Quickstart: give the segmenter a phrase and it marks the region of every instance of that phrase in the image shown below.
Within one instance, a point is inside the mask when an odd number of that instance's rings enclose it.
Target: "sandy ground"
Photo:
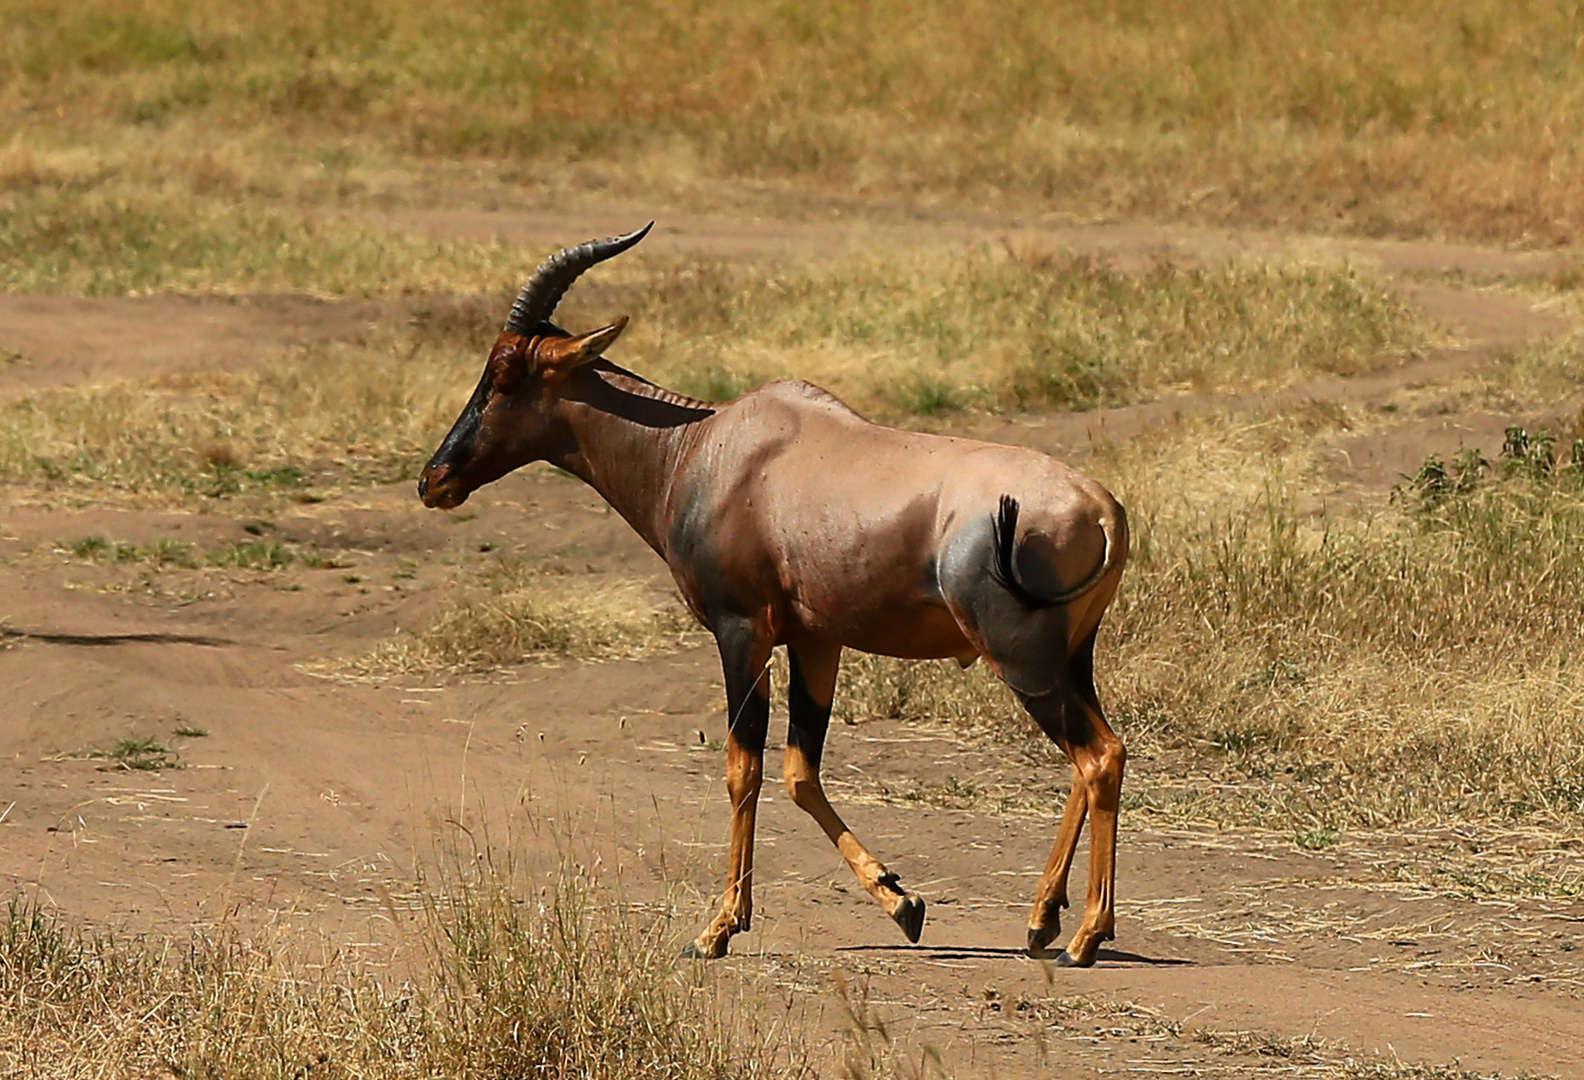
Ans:
[[[723,736],[718,667],[704,639],[653,661],[528,666],[490,680],[346,683],[311,674],[313,661],[353,654],[440,609],[449,567],[508,554],[561,559],[574,571],[665,579],[661,564],[588,489],[535,466],[478,494],[461,515],[424,511],[407,483],[291,508],[272,517],[268,538],[315,544],[338,565],[267,572],[92,563],[69,557],[57,545],[94,534],[137,543],[166,537],[207,547],[256,538],[254,514],[220,505],[206,513],[38,508],[0,494],[0,760],[0,880],[92,923],[179,933],[224,915],[310,926],[350,948],[382,949],[413,900],[413,866],[484,831],[545,867],[572,848],[636,905],[673,904],[689,933],[713,912],[727,829],[722,753],[699,742]],[[1065,780],[936,730],[874,722],[834,729],[826,763],[830,793],[857,832],[931,903],[923,943],[913,948],[857,887],[815,826],[770,784],[760,813],[755,928],[734,941],[728,973],[815,1016],[816,1038],[838,1040],[843,1008],[830,989],[839,971],[906,1047],[932,1046],[967,1076],[1264,1075],[1288,1065],[1255,1042],[1181,1037],[1159,1023],[1334,1042],[1327,1061],[1358,1053],[1498,1073],[1584,1077],[1584,905],[1542,900],[1480,905],[1386,871],[1445,858],[1444,837],[1360,837],[1311,853],[1278,836],[1123,824],[1118,939],[1092,971],[1053,970],[1021,955],[1027,903],[1049,847]],[[382,314],[376,305],[336,305],[295,298],[67,300],[0,295],[1,394],[172,369],[266,362],[291,343],[350,335]],[[1013,222],[867,226],[768,224],[682,217],[661,227],[655,249],[743,256],[848,250],[860,245],[1022,240],[1105,252],[1120,260],[1294,251],[1409,270],[1546,273],[1550,258],[1472,249],[1134,228],[1042,229]],[[1460,371],[1499,349],[1561,330],[1561,321],[1508,294],[1420,285],[1413,294],[1466,343],[1381,376],[1318,381],[1290,395],[1364,402]],[[1456,414],[1337,444],[1337,491],[1388,487],[1432,450],[1498,443],[1503,425],[1532,418]],[[1080,459],[1094,440],[1121,438],[1170,412],[1237,403],[1237,398],[1188,398],[1099,414],[970,421],[962,428]],[[532,251],[626,226],[632,210],[579,214],[408,214],[390,224],[453,235],[506,237]],[[147,734],[172,742],[184,768],[112,772],[82,751]],[[1020,794],[1007,812],[988,801],[915,796],[962,786]],[[1536,841],[1517,834],[1496,839],[1521,862]]]

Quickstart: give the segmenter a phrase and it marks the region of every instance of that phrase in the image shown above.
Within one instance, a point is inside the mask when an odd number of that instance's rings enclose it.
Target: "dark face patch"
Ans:
[[[527,434],[519,429],[525,414],[523,395],[532,393],[528,339],[503,334],[493,349],[477,387],[418,480],[418,496],[430,508],[452,509],[462,504],[475,489],[502,476],[532,458],[516,459]]]

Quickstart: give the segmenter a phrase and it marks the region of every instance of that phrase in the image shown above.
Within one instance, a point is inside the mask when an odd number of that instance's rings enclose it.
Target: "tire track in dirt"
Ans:
[[[864,252],[985,245],[1061,249],[1102,257],[1125,269],[1147,267],[1162,259],[1199,264],[1237,258],[1355,264],[1390,273],[1546,276],[1574,265],[1568,253],[1516,251],[1468,244],[1299,235],[1261,231],[1131,223],[1073,224],[1020,217],[911,215],[904,221],[861,216],[799,221],[748,219],[611,204],[574,211],[445,208],[390,210],[363,215],[363,221],[385,228],[417,233],[435,239],[501,243],[523,247],[527,260],[536,260],[541,252],[592,237],[624,232],[653,218],[657,224],[645,248],[654,255],[688,254],[729,259],[836,257]]]
[[[252,366],[290,346],[355,337],[387,315],[392,305],[374,302],[338,302],[282,293],[231,297],[172,295],[91,298],[0,293],[0,399],[63,386],[89,384],[182,371],[230,371]]]

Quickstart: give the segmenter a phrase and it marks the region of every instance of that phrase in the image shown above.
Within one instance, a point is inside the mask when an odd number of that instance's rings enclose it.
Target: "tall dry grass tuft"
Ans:
[[[14,901],[0,923],[0,1070],[9,1076],[204,1077],[294,1078],[491,1077],[718,1080],[769,1076],[776,1067],[775,1054],[752,1036],[752,1021],[734,1028],[730,1003],[700,980],[676,978],[677,938],[664,918],[635,917],[581,874],[566,868],[535,890],[485,861],[423,891],[420,916],[406,925],[399,949],[421,958],[399,979],[383,956],[366,962],[367,950],[339,950],[287,929],[248,936],[232,925],[179,942],[79,930],[33,904]]]
[[[634,918],[576,873],[565,870],[536,898],[520,899],[507,873],[470,871],[428,898],[426,944],[429,949],[431,1038],[454,1075],[628,1078],[657,1076],[679,1080],[723,1080],[770,1075],[770,1055],[747,1037],[751,1024],[736,1032],[729,1008],[699,980],[676,977],[677,935],[665,918]]]
[[[638,659],[678,648],[699,632],[698,624],[673,600],[662,600],[651,586],[634,580],[598,581],[518,567],[496,576],[488,595],[453,606],[421,629],[397,634],[364,655],[326,664],[324,671],[344,677],[367,678],[399,673],[488,673],[536,659]]]

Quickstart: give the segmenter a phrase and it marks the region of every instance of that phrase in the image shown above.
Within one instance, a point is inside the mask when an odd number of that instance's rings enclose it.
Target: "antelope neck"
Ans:
[[[660,556],[666,557],[664,513],[673,476],[680,463],[687,458],[699,434],[700,423],[715,415],[718,405],[669,391],[601,359],[574,372],[557,408],[570,438],[546,460],[578,477],[600,494]]]

